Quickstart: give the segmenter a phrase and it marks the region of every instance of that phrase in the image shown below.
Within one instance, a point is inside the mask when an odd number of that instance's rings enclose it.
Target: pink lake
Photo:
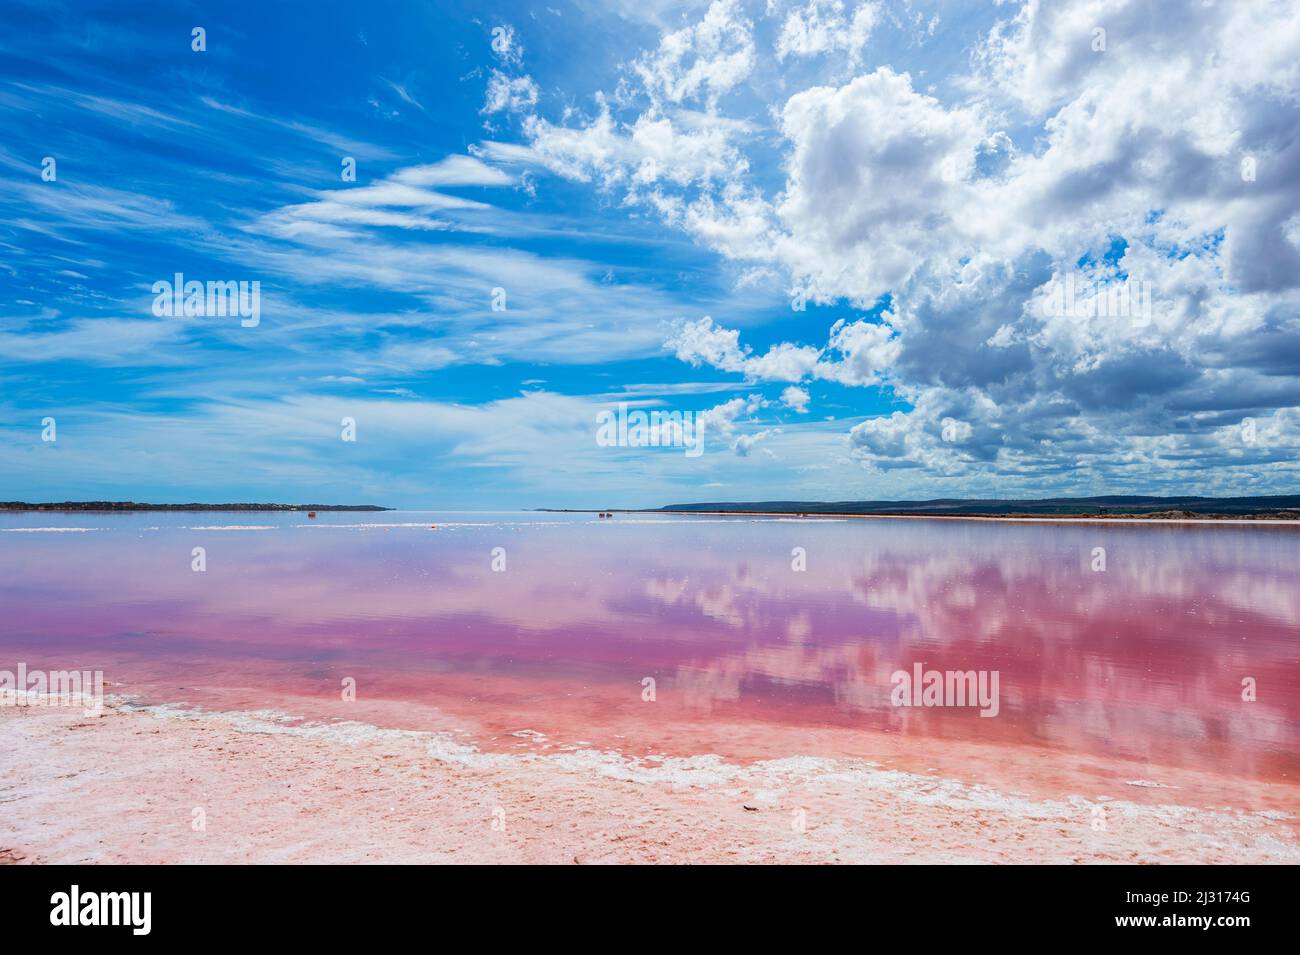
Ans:
[[[1026,790],[1054,790],[1093,779],[1172,778],[1212,802],[1236,780],[1291,788],[1300,766],[1300,527],[969,522],[953,520],[790,520],[743,518],[386,512],[377,514],[10,514],[0,516],[0,668],[102,669],[111,694],[222,709],[272,709],[315,720],[347,719],[409,729],[456,729],[486,749],[591,746],[637,754],[718,754],[738,761],[796,754],[865,757],[890,766],[1013,783]],[[900,708],[890,705],[891,673],[919,663],[930,669],[999,671],[999,715],[982,719],[973,708]],[[206,572],[190,569],[195,546],[206,549]],[[356,702],[342,700],[343,680],[356,680]],[[1093,571],[1094,548],[1105,548],[1106,570]],[[792,569],[794,548],[806,553],[806,571]],[[1246,678],[1255,680],[1257,699],[1242,700]],[[505,570],[493,570],[494,548],[504,548]],[[654,702],[643,699],[646,678],[654,680]]]

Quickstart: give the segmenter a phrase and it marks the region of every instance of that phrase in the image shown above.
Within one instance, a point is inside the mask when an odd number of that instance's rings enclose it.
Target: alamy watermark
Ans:
[[[601,410],[596,417],[597,426],[596,443],[602,447],[684,447],[686,457],[699,457],[703,451],[704,420],[701,414],[689,411],[629,410],[628,403],[619,403],[617,413],[608,409]]]
[[[1152,319],[1152,283],[1147,280],[1131,280],[1101,283],[1077,280],[1074,272],[1067,272],[1063,278],[1054,278],[1049,284],[1049,291],[1040,304],[1045,317],[1070,317],[1088,319],[1095,317],[1111,317],[1132,318],[1137,326],[1149,325]]]
[[[104,891],[83,891],[74,883],[68,892],[56,892],[50,898],[51,909],[49,920],[52,926],[129,926],[135,936],[149,935],[151,930],[151,892],[129,891],[114,892]]]
[[[26,663],[19,661],[16,671],[0,670],[0,706],[83,706],[87,716],[97,716],[102,712],[104,701],[104,680],[102,671],[76,670],[45,671],[28,669]]]
[[[911,672],[899,669],[891,674],[891,702],[894,707],[980,707],[980,717],[995,717],[1000,710],[999,693],[1000,671],[953,671],[924,670],[922,663],[915,663]]]
[[[174,281],[161,280],[153,283],[152,290],[155,297],[151,310],[156,317],[241,317],[240,326],[247,328],[256,327],[260,322],[260,281],[209,281],[205,283],[195,280],[186,281],[182,273],[174,273]]]

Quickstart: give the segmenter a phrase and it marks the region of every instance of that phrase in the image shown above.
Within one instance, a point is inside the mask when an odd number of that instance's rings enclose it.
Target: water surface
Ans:
[[[490,746],[588,745],[645,752],[715,752],[742,759],[800,750],[871,756],[886,737],[896,749],[940,740],[1093,757],[1270,782],[1293,782],[1300,757],[1300,527],[966,522],[950,520],[788,520],[771,518],[387,512],[358,514],[8,514],[0,515],[0,668],[103,669],[111,691],[135,694],[143,701],[276,709],[324,719],[353,718],[412,728],[458,726]],[[990,720],[971,709],[907,709],[890,706],[891,674],[919,662],[929,669],[998,670],[1001,712]],[[342,702],[343,680],[356,680],[357,702]],[[206,572],[191,570],[195,547],[206,549]],[[1242,680],[1256,681],[1258,700],[1242,701]],[[1105,572],[1094,571],[1096,547],[1105,549]],[[794,570],[796,547],[806,555],[806,571]],[[654,680],[655,701],[644,700],[646,678]]]

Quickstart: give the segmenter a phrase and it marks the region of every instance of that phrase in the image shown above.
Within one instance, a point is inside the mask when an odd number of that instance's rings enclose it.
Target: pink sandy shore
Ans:
[[[114,700],[97,718],[72,707],[0,707],[0,860],[36,863],[279,863],[443,862],[608,863],[647,862],[1300,863],[1294,785],[1219,777],[1194,769],[1160,769],[1062,752],[938,740],[909,744],[905,759],[881,736],[878,759],[793,755],[741,762],[710,755],[630,755],[547,739],[525,727],[490,746],[479,746],[475,730],[448,718],[440,730],[401,730],[353,721],[302,721],[274,711],[220,711],[168,705],[141,707]],[[769,744],[789,754],[823,751],[831,740],[810,740],[806,732],[768,727]]]

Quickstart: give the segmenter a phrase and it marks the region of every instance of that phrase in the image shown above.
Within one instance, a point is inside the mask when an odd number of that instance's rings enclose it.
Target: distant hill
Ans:
[[[204,511],[213,512],[228,511],[384,511],[392,508],[370,505],[274,504],[270,503],[182,504],[151,504],[147,503],[98,501],[82,502],[67,502],[55,503],[0,502],[0,511]]]
[[[1300,495],[1290,495],[1223,498],[1188,496],[1165,497],[1129,495],[1112,495],[1093,497],[1033,499],[939,499],[920,501],[855,501],[833,502],[777,501],[753,502],[717,502],[674,504],[657,509],[668,512],[902,515],[931,516],[1065,516],[1218,517],[1300,519]]]

